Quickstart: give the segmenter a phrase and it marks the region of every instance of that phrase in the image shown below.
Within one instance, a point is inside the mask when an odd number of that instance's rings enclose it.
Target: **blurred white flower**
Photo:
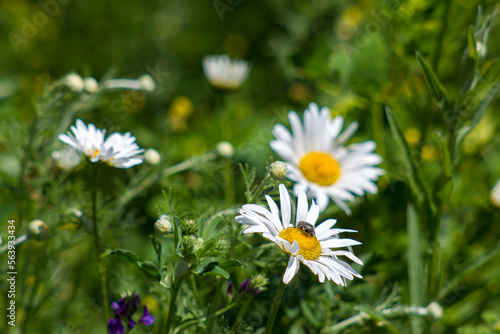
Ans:
[[[84,79],[84,86],[86,91],[90,93],[93,93],[97,91],[99,87],[98,82],[92,77],[88,77]]]
[[[51,155],[55,162],[57,167],[64,170],[70,170],[80,164],[81,160],[80,156],[77,152],[73,147],[67,147],[61,150],[57,150],[53,151]]]
[[[69,132],[66,134],[60,134],[58,137],[61,141],[73,147],[87,156],[91,162],[96,162],[100,159],[103,149],[105,131],[96,128],[94,124],[85,125],[85,124],[82,120],[78,119],[75,126],[70,127],[73,134]]]
[[[89,158],[91,162],[103,161],[116,168],[128,168],[143,162],[142,157],[136,156],[143,152],[135,142],[137,139],[128,132],[124,134],[116,133],[112,134],[104,141],[105,131],[98,129],[91,123],[87,127],[83,121],[78,119],[75,126],[71,126],[72,134],[69,132],[66,134],[60,134],[59,139],[65,143],[73,147],[77,150],[83,153]]]
[[[492,189],[490,193],[490,199],[492,203],[498,207],[500,207],[500,180],[498,180],[495,185]]]
[[[152,165],[156,165],[160,163],[161,159],[161,157],[158,151],[154,149],[150,148],[151,149],[147,149],[144,154],[144,158],[146,161],[147,162]]]
[[[233,157],[234,151],[234,149],[230,142],[224,141],[222,141],[217,144],[216,149],[217,152],[221,157],[228,158],[228,159]]]
[[[75,73],[69,73],[65,78],[64,80],[66,85],[74,92],[78,93],[82,92],[84,88],[84,84],[83,80],[81,76]]]
[[[346,146],[344,145],[357,129],[359,123],[352,123],[341,133],[342,126],[344,121],[341,116],[337,116],[332,121],[329,108],[323,107],[320,111],[316,104],[311,103],[304,113],[304,126],[296,112],[289,112],[289,118],[292,130],[292,134],[282,124],[277,124],[272,131],[277,140],[270,141],[271,147],[281,158],[287,162],[289,179],[296,182],[294,189],[295,195],[304,190],[310,198],[315,198],[321,210],[325,210],[330,199],[348,214],[352,213],[344,201],[354,201],[354,195],[362,196],[366,192],[375,194],[378,190],[374,182],[385,172],[381,169],[374,167],[382,162],[382,157],[372,152],[377,145],[372,141]]]
[[[338,256],[344,256],[359,264],[363,262],[349,250],[332,250],[336,248],[341,248],[361,244],[357,241],[352,239],[339,239],[339,232],[356,232],[355,230],[341,229],[330,229],[336,224],[336,219],[329,219],[315,227],[319,214],[319,208],[313,201],[309,210],[306,193],[299,190],[296,212],[295,226],[291,224],[291,203],[289,194],[285,186],[281,183],[279,187],[281,210],[281,219],[279,208],[272,198],[266,195],[270,211],[263,206],[252,204],[244,204],[239,214],[235,219],[239,224],[250,225],[242,231],[243,234],[254,233],[262,233],[263,237],[272,241],[285,253],[290,255],[287,268],[283,277],[283,283],[288,284],[298,271],[300,262],[309,267],[314,274],[318,275],[319,282],[330,280],[341,286],[346,286],[346,279],[351,280],[355,277],[362,277],[349,264],[338,259]]]
[[[221,55],[219,56],[207,56],[203,58],[202,63],[204,72],[207,79],[212,86],[224,90],[234,90],[240,87],[247,77],[252,67],[245,60],[233,60],[227,55]]]

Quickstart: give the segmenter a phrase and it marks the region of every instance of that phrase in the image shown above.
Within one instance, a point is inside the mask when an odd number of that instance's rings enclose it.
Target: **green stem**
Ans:
[[[278,309],[280,305],[283,293],[285,289],[286,285],[283,281],[283,277],[282,278],[280,281],[274,298],[273,303],[267,323],[265,333],[267,334],[271,334],[274,323]],[[284,277],[284,275],[286,271],[286,267],[283,275]]]
[[[207,332],[210,333],[214,332],[212,329],[214,325],[216,317],[215,314],[220,301],[223,280],[219,278],[217,278],[217,282],[215,294],[213,301],[209,309],[209,312],[207,316],[208,320],[207,327]]]
[[[250,297],[249,299],[244,302],[243,307],[241,307],[230,329],[230,332],[233,332],[243,317],[247,312],[250,305],[253,300],[253,297]]]
[[[174,319],[175,311],[175,305],[179,290],[184,280],[188,274],[187,273],[182,276],[176,279],[172,286],[170,290],[171,294],[167,317],[166,322],[164,334],[169,334],[171,330]]]
[[[223,175],[225,191],[226,200],[230,206],[231,205],[234,204],[235,200],[234,179],[234,177],[232,171],[232,162],[230,158],[226,159],[224,159],[224,175]]]
[[[101,277],[101,285],[102,289],[103,303],[105,318],[106,323],[110,317],[109,309],[109,305],[107,285],[106,278],[105,269],[101,255],[102,255],[102,250],[100,242],[99,233],[99,226],[97,220],[97,187],[99,172],[99,166],[97,163],[94,167],[94,179],[92,191],[92,216],[94,232],[94,238],[96,254],[98,265],[98,271]]]
[[[442,51],[444,37],[448,27],[449,15],[451,4],[451,0],[446,0],[445,5],[443,6],[445,6],[442,18],[442,26],[438,36],[436,40],[435,51],[433,55],[432,62],[432,67],[437,74],[440,59]]]
[[[255,198],[262,192],[267,182],[270,177],[270,173],[268,171],[265,176],[259,185],[247,200],[247,203],[253,203]]]

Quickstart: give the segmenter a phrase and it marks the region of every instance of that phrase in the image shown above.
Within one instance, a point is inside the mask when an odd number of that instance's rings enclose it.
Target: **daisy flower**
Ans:
[[[247,234],[252,233],[262,233],[262,236],[272,241],[285,253],[290,256],[286,270],[283,276],[283,283],[288,284],[298,271],[300,262],[309,267],[314,274],[318,275],[319,282],[330,280],[341,286],[346,286],[346,279],[351,280],[355,277],[362,277],[349,264],[338,259],[338,256],[344,256],[359,264],[363,262],[350,251],[335,249],[361,244],[357,241],[352,239],[339,239],[339,232],[356,232],[355,230],[330,228],[336,223],[336,219],[329,219],[316,226],[320,210],[318,206],[313,201],[309,210],[306,192],[299,190],[296,212],[296,225],[291,224],[291,203],[289,194],[285,186],[281,183],[279,187],[280,196],[281,216],[277,205],[271,197],[265,195],[270,211],[261,205],[249,204],[244,205],[240,211],[240,215],[235,218],[238,223],[248,225],[241,233]]]
[[[374,167],[382,162],[382,158],[373,152],[377,145],[372,141],[346,146],[344,145],[357,129],[358,123],[352,123],[341,133],[344,120],[340,115],[331,120],[330,111],[326,106],[320,110],[316,104],[311,103],[304,113],[304,126],[296,112],[290,112],[288,116],[292,129],[292,133],[280,123],[273,128],[273,134],[277,138],[270,143],[272,148],[287,164],[289,172],[288,178],[297,183],[293,186],[295,195],[304,190],[310,198],[315,198],[322,212],[326,209],[330,199],[348,214],[352,213],[345,202],[354,200],[354,195],[362,196],[366,192],[375,194],[378,190],[374,182],[384,173],[383,169]]]
[[[227,55],[221,55],[219,56],[207,56],[203,58],[202,63],[204,72],[207,79],[213,87],[224,90],[234,90],[240,87],[247,77],[252,67],[245,60],[233,60]]]
[[[136,165],[142,163],[142,158],[135,155],[143,152],[135,142],[137,140],[128,132],[124,134],[116,133],[111,134],[105,141],[105,130],[97,129],[94,124],[85,125],[83,121],[78,119],[75,126],[70,126],[73,133],[61,134],[58,137],[61,141],[73,147],[87,156],[91,162],[103,161],[116,168],[128,168]]]
[[[142,153],[145,149],[141,149],[136,143],[136,138],[128,132],[124,134],[114,133],[107,138],[103,145],[104,149],[104,153],[102,157],[102,160],[112,166],[118,168],[129,168],[143,162],[142,157],[137,157],[138,154]]]
[[[71,126],[70,128],[73,133],[61,134],[58,137],[61,141],[73,147],[87,156],[91,162],[96,162],[100,159],[103,149],[105,131],[96,128],[94,124],[85,125],[85,123],[79,119],[76,122],[76,126]]]

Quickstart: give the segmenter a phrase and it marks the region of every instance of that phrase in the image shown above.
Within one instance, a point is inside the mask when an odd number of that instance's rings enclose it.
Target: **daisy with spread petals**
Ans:
[[[136,143],[136,138],[128,132],[124,134],[116,133],[111,134],[105,141],[105,130],[97,129],[94,124],[85,125],[83,121],[78,119],[75,126],[71,126],[72,133],[60,134],[58,138],[63,142],[73,147],[87,156],[91,162],[103,161],[116,168],[128,168],[142,163],[143,158],[136,156],[144,151]]]
[[[60,134],[58,137],[61,141],[73,147],[87,156],[91,162],[96,162],[100,159],[103,149],[105,131],[98,129],[92,124],[86,125],[82,120],[78,119],[75,126],[70,127],[73,134],[69,132],[66,134]]]
[[[246,79],[252,67],[245,60],[233,60],[227,55],[221,55],[219,56],[207,56],[203,58],[202,63],[204,72],[207,79],[212,86],[219,89],[229,91],[239,88]]]
[[[348,214],[352,214],[345,202],[354,200],[354,195],[361,196],[366,192],[374,194],[378,191],[375,181],[385,172],[376,166],[382,162],[382,158],[373,152],[376,147],[375,143],[371,141],[345,146],[345,144],[358,128],[358,122],[352,123],[342,133],[343,119],[340,115],[332,119],[328,107],[323,107],[320,111],[316,104],[311,103],[305,111],[303,125],[296,111],[288,114],[292,132],[280,124],[275,125],[273,132],[276,139],[270,142],[272,149],[286,162],[289,171],[288,178],[295,182],[294,189],[295,196],[304,190],[310,198],[315,198],[322,212],[326,209],[330,199]]]
[[[251,204],[244,205],[240,211],[240,215],[235,218],[237,222],[248,226],[241,232],[245,234],[252,233],[262,233],[263,237],[272,241],[285,253],[290,256],[286,270],[283,276],[283,283],[288,284],[298,271],[300,262],[310,268],[313,273],[317,275],[320,282],[330,280],[341,286],[346,286],[346,279],[351,280],[355,277],[362,277],[349,265],[337,257],[344,256],[357,263],[362,264],[361,260],[348,250],[337,249],[360,244],[357,240],[349,239],[339,239],[339,232],[356,232],[355,230],[345,229],[331,229],[336,222],[336,219],[329,219],[316,226],[320,210],[318,206],[313,201],[309,209],[305,191],[299,190],[296,212],[296,222],[294,226],[291,222],[291,203],[289,194],[285,186],[280,184],[279,189],[280,195],[281,217],[279,208],[272,198],[266,195],[269,209],[259,205]]]

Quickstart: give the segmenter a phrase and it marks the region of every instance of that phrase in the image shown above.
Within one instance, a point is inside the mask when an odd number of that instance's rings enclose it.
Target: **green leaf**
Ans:
[[[116,256],[122,259],[126,260],[135,265],[139,268],[142,263],[141,259],[134,252],[124,249],[114,249],[116,250],[112,250],[108,251],[108,254],[111,255]]]
[[[409,185],[420,208],[425,205],[430,206],[430,201],[423,182],[419,168],[414,160],[407,142],[389,107],[386,107],[386,113],[393,136],[400,151],[407,173]]]
[[[158,282],[161,280],[161,276],[160,272],[158,268],[153,262],[149,261],[144,261],[140,267],[141,270],[145,273],[152,279]]]
[[[223,277],[227,279],[229,277],[229,273],[220,267],[218,261],[213,261],[203,266],[198,270],[195,272],[201,276],[204,275],[213,275]]]
[[[149,237],[153,244],[158,260],[159,265],[161,266],[162,264],[162,245],[160,241],[153,235],[150,235]]]
[[[134,252],[124,249],[117,249],[109,251],[108,250],[108,254],[118,257],[122,259],[126,260],[141,270],[145,273],[152,279],[158,282],[161,280],[161,275],[159,270],[155,264],[149,261],[142,261]]]
[[[205,273],[206,275],[210,275],[222,277],[226,279],[228,279],[230,275],[228,272],[218,266],[212,269],[214,270]]]
[[[417,60],[423,71],[425,80],[436,106],[442,110],[445,110],[449,104],[446,91],[435,73],[426,61],[422,57],[419,52],[416,52],[416,56]]]
[[[488,108],[500,92],[500,83],[495,83],[487,92],[483,99],[479,103],[475,110],[474,115],[471,121],[467,124],[462,127],[458,130],[457,135],[455,147],[455,157],[459,157],[458,152],[462,143],[465,138],[479,122]]]
[[[467,34],[468,42],[468,53],[469,57],[473,59],[476,65],[478,61],[477,44],[475,37],[474,30],[472,26],[470,26],[468,30],[468,36]]]
[[[215,241],[211,240],[204,244],[204,247],[197,250],[195,254],[197,258],[200,258],[206,256],[215,246]]]
[[[236,259],[230,259],[232,260],[228,260],[221,262],[219,266],[222,268],[226,268],[241,267],[242,265],[240,261]]]
[[[408,243],[407,254],[408,270],[409,286],[410,300],[412,305],[423,306],[425,295],[425,291],[424,282],[426,282],[424,274],[424,264],[422,248],[423,240],[420,231],[417,213],[413,205],[409,204],[407,208],[407,235]],[[418,316],[412,316],[411,321],[412,333],[420,333],[423,331],[424,325],[423,319]]]

